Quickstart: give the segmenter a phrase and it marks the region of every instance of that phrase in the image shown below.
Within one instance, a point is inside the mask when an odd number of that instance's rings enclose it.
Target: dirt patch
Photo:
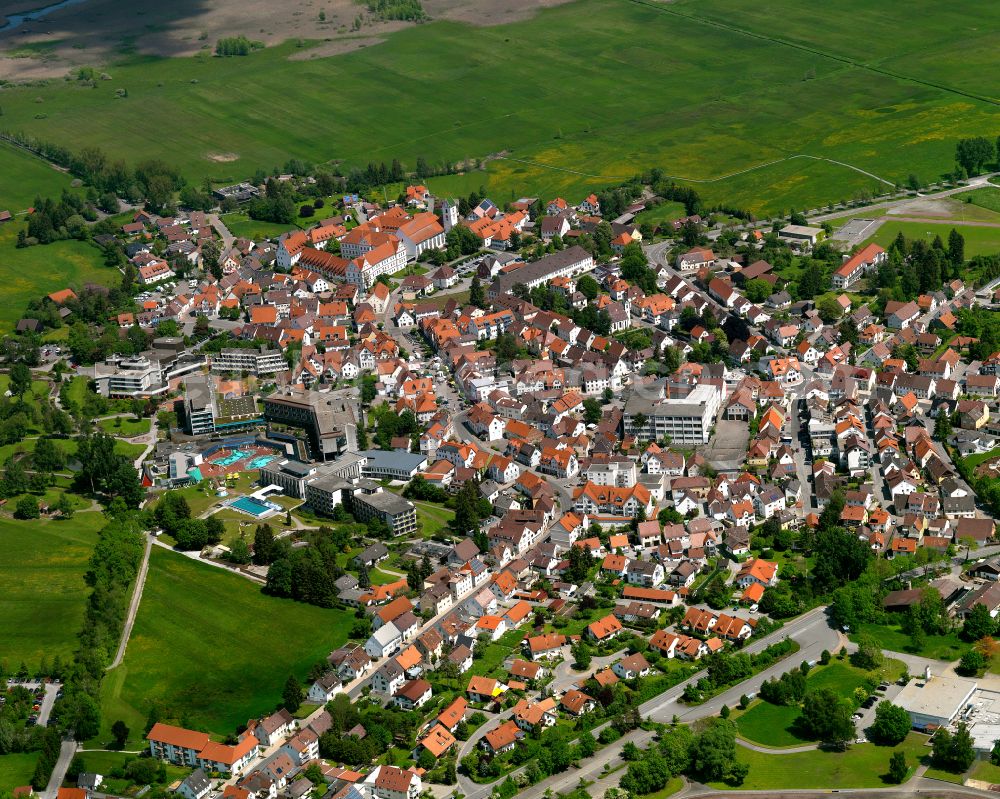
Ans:
[[[364,47],[382,43],[386,40],[382,36],[352,36],[332,40],[301,50],[297,51],[289,56],[287,60],[296,61],[302,61],[339,55]]]
[[[75,67],[83,65],[103,65],[122,55],[133,53],[167,57],[181,57],[212,49],[220,37],[240,35],[274,46],[292,39],[318,40],[324,43],[293,54],[292,60],[305,60],[336,55],[383,42],[385,35],[410,24],[401,22],[373,22],[366,19],[359,32],[351,30],[358,15],[365,16],[365,7],[352,0],[286,0],[280,3],[262,0],[135,0],[124,7],[120,0],[87,0],[0,34],[0,78],[10,80],[32,80],[62,76]],[[496,25],[527,18],[540,8],[562,4],[572,0],[425,0],[424,6],[431,19],[445,19],[479,25]],[[39,7],[40,0],[19,0],[2,4],[7,14]],[[28,59],[1,57],[14,52],[32,54]]]
[[[214,162],[224,163],[233,162],[241,157],[235,153],[210,153],[205,156],[210,160]]]
[[[431,18],[440,18],[482,26],[499,25],[529,18],[540,9],[564,4],[573,0],[424,0],[424,7]]]
[[[961,202],[946,197],[944,198],[918,198],[895,207],[889,210],[887,215],[895,216],[916,217],[951,218],[960,214],[963,206]]]

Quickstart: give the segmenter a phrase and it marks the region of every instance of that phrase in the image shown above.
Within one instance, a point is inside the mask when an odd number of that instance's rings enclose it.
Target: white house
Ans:
[[[403,640],[402,634],[394,624],[390,622],[383,625],[370,636],[364,647],[369,656],[376,659],[392,655],[399,651]]]

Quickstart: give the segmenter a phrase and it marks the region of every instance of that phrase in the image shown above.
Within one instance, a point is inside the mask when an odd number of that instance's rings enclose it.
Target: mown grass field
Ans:
[[[5,142],[0,142],[0,173],[4,177],[0,184],[0,210],[8,210],[13,214],[17,214],[31,206],[37,196],[59,196],[63,190],[71,188],[72,176],[48,165],[44,161],[25,151]]]
[[[856,642],[859,634],[870,634],[877,640],[881,648],[897,652],[906,652],[933,659],[948,661],[955,661],[971,647],[960,639],[957,633],[951,633],[947,635],[926,635],[922,648],[914,653],[910,648],[910,637],[895,625],[861,624],[857,631],[850,634],[849,638]]]
[[[29,753],[14,753],[0,756],[0,791],[7,791],[30,783],[40,752],[31,752]]]
[[[967,202],[988,210],[1000,213],[1000,188],[984,187],[985,188],[976,189],[966,194],[960,196]]]
[[[945,243],[952,228],[956,229],[965,238],[965,253],[967,258],[976,255],[994,254],[1000,252],[1000,227],[990,227],[963,225],[959,222],[939,221],[903,222],[890,220],[886,221],[869,240],[887,248],[900,232],[908,239],[924,239],[929,245],[938,235]]]
[[[869,743],[851,746],[845,753],[819,750],[787,754],[770,754],[737,747],[737,760],[750,766],[749,774],[737,790],[770,790],[820,788],[824,789],[875,788],[885,787],[890,784],[883,779],[888,771],[889,757],[896,751],[903,751],[911,770],[919,763],[920,758],[929,753],[926,736],[911,732],[903,743],[896,747],[882,747]],[[721,783],[712,783],[712,788],[731,789],[735,787]]]
[[[82,623],[88,588],[84,581],[88,560],[97,539],[97,531],[106,523],[101,513],[76,513],[71,520],[44,520],[22,521],[0,518],[0,550],[4,555],[0,560],[0,620],[0,657],[11,669],[17,669],[22,661],[31,669],[37,668],[43,656],[50,662],[58,654],[64,662],[71,656]]]
[[[32,452],[37,444],[38,438],[27,438],[17,443],[0,446],[0,462],[3,462],[12,455],[18,452]],[[115,441],[115,452],[131,459],[137,458],[145,449],[143,444],[135,444],[119,439]],[[67,439],[54,439],[55,444],[71,457],[76,453],[77,443],[75,439],[69,438]]]
[[[165,717],[184,719],[186,723],[222,735],[233,732],[237,725],[277,707],[286,678],[293,673],[303,680],[308,668],[346,640],[353,618],[352,614],[269,597],[250,581],[154,545],[140,609],[122,665],[109,673],[102,687],[102,741],[110,740],[110,725],[122,718],[130,728],[134,744],[139,742],[151,702],[162,702]]]
[[[131,416],[117,416],[113,418],[102,419],[98,423],[100,428],[111,435],[124,438],[132,438],[149,433],[151,424],[150,419],[146,418],[137,419]]]
[[[120,281],[121,275],[115,270],[104,266],[100,251],[92,244],[75,241],[60,241],[48,245],[16,249],[15,244],[18,230],[24,227],[19,221],[0,225],[0,283],[3,287],[3,301],[0,305],[0,334],[9,332],[20,318],[30,300],[67,287],[80,287],[87,282],[108,285]],[[0,186],[7,184],[5,175],[0,181]],[[0,171],[4,165],[0,159]]]
[[[794,724],[801,712],[798,706],[775,705],[765,701],[758,701],[735,718],[740,735],[746,739],[762,745],[776,748],[797,746],[806,743],[810,740],[795,733]],[[839,696],[850,697],[856,688],[862,686],[867,678],[884,679],[892,681],[900,677],[905,667],[901,661],[891,659],[874,672],[868,672],[841,661],[833,661],[828,666],[815,668],[807,677],[807,691],[829,688],[833,689]]]
[[[682,0],[672,3],[578,0],[518,22],[490,27],[439,21],[399,31],[385,43],[326,58],[289,61],[294,42],[243,58],[215,59],[206,55],[171,59],[131,56],[113,66],[113,79],[91,88],[65,80],[4,90],[4,125],[68,145],[99,144],[115,158],[163,157],[196,179],[232,180],[283,164],[290,157],[354,166],[397,157],[412,168],[419,155],[434,163],[506,152],[510,159],[487,162],[485,184],[498,203],[523,194],[563,194],[569,200],[653,165],[698,184],[707,197],[764,211],[816,205],[871,188],[877,180],[834,162],[785,159],[801,154],[838,160],[899,183],[912,172],[927,180],[953,168],[955,138],[976,134],[995,135],[995,107],[976,96],[992,94],[1000,8],[984,0],[949,8],[925,0],[903,5],[840,0],[818,5],[786,0],[735,10],[731,0]],[[211,160],[217,153],[236,153],[237,161]],[[771,162],[776,164],[726,179],[727,175]],[[281,114],[262,114],[260,110],[279,105]]]

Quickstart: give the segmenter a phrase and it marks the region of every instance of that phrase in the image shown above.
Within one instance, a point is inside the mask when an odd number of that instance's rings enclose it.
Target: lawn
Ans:
[[[741,736],[746,739],[762,745],[776,748],[800,745],[808,741],[794,733],[792,727],[800,712],[798,707],[775,705],[762,700],[756,702],[746,711],[734,716]],[[807,691],[831,687],[839,696],[851,697],[855,689],[863,685],[867,678],[897,680],[905,668],[901,661],[890,659],[879,669],[868,672],[841,661],[834,661],[811,671],[807,679]]]
[[[1000,448],[996,448],[987,452],[971,455],[963,459],[966,465],[972,470],[979,465],[987,460],[1000,454]]]
[[[221,219],[226,226],[234,236],[248,238],[258,242],[265,239],[274,238],[295,229],[294,225],[281,224],[255,220],[250,219],[245,213],[234,212],[229,214],[222,215]],[[304,220],[309,223],[315,220]]]
[[[102,420],[98,422],[99,426],[105,431],[115,436],[125,438],[132,438],[149,433],[151,422],[149,418],[140,418],[116,416],[116,417]]]
[[[1000,252],[1000,227],[990,227],[963,225],[959,222],[932,220],[917,222],[904,222],[891,220],[882,224],[873,236],[867,239],[887,248],[901,231],[907,239],[923,239],[929,244],[939,235],[946,243],[952,227],[964,236],[966,257],[984,254],[994,254]]]
[[[994,765],[987,760],[978,760],[973,766],[969,776],[972,779],[979,780],[995,784],[1000,784],[1000,767]]]
[[[905,741],[897,747],[881,747],[870,743],[851,746],[846,752],[834,752],[818,750],[788,754],[766,754],[737,746],[737,759],[750,766],[749,774],[738,790],[770,790],[820,788],[824,789],[879,788],[888,785],[882,777],[887,773],[889,759],[894,751],[903,751],[911,768],[917,765],[922,756],[929,753],[926,736],[911,732]],[[734,787],[721,783],[711,783],[712,787],[730,789]]]
[[[911,651],[910,646],[910,637],[897,626],[864,624],[859,630],[851,633],[849,637],[856,642],[858,633],[866,633],[875,637],[882,649],[900,652],[907,652],[929,658],[946,661],[956,661],[970,646],[962,641],[955,632],[944,636],[929,635],[925,636],[923,645],[919,651]]]
[[[5,177],[0,186],[0,210],[9,210],[13,215],[30,207],[37,196],[57,196],[71,186],[72,176],[52,167],[41,159],[6,142],[0,142],[0,173]]]
[[[959,785],[963,784],[965,780],[965,772],[959,773],[954,773],[930,766],[924,775],[925,777]]]
[[[223,736],[248,719],[270,711],[280,702],[281,689],[290,673],[304,680],[307,669],[345,641],[353,619],[353,613],[325,609],[263,595],[258,586],[241,577],[154,546],[142,601],[122,666],[109,673],[102,687],[102,741],[108,741],[110,725],[120,718],[131,728],[133,743],[138,744],[152,702],[161,703],[165,716]]]
[[[390,574],[376,567],[375,567],[369,571],[369,576],[370,580],[373,585],[384,585],[395,582],[401,578],[395,574]]]
[[[30,403],[33,397],[37,399],[43,399],[49,394],[49,383],[44,380],[32,379],[30,393],[26,393],[24,396],[25,401]],[[10,378],[9,374],[0,374],[0,395],[5,394],[9,390],[10,382]]]
[[[217,503],[224,502],[227,498],[217,497],[215,491],[206,480],[201,483],[194,485],[189,485],[170,491],[175,495],[179,494],[187,501],[192,517],[198,517]],[[244,520],[251,520],[251,516],[239,515]],[[238,492],[230,491],[230,497]],[[237,512],[233,511],[234,517]]]
[[[735,719],[741,737],[759,744],[772,747],[789,747],[804,744],[806,740],[794,734],[791,730],[793,724],[800,715],[800,708],[796,706],[776,705],[760,700]]]
[[[0,550],[8,555],[0,559],[0,620],[0,657],[14,670],[23,661],[31,668],[36,668],[43,656],[50,662],[58,654],[64,662],[71,656],[83,619],[85,605],[89,590],[83,579],[98,530],[107,522],[99,512],[78,513],[68,521],[46,520],[22,521],[0,518]]]
[[[126,778],[114,778],[109,775],[113,770],[124,767],[128,761],[136,759],[138,755],[133,753],[123,752],[84,750],[79,755],[83,761],[85,771],[100,774],[105,778],[100,789],[104,792],[124,796],[131,794],[135,783]],[[190,774],[190,769],[167,763],[165,767],[166,771],[166,785],[183,779]]]
[[[12,222],[0,226],[0,281],[4,287],[3,294],[4,301],[0,306],[0,333],[9,332],[20,318],[29,300],[68,287],[80,288],[85,282],[109,285],[120,281],[121,275],[115,270],[104,266],[101,252],[92,244],[75,241],[63,241],[20,249],[15,248],[17,232],[24,225]]]
[[[32,451],[37,444],[38,437],[31,437],[16,443],[0,446],[0,462],[4,462],[12,454],[19,451]],[[145,446],[141,444],[133,444],[120,439],[115,441],[114,449],[116,453],[123,455],[133,460],[144,451]],[[77,448],[77,442],[74,438],[61,439],[53,439],[57,446],[70,456],[75,455]]]
[[[641,799],[664,799],[676,793],[684,787],[684,782],[682,778],[678,776],[670,779],[665,787],[658,791],[653,793],[639,795]]]
[[[0,756],[0,791],[9,791],[14,788],[29,784],[35,769],[39,755],[38,751],[29,753],[13,753]]]
[[[454,511],[436,504],[423,501],[413,501],[416,509],[418,523],[421,527],[424,537],[430,537],[446,529],[455,515]]]
[[[685,206],[677,202],[666,201],[647,210],[643,211],[636,215],[634,220],[636,224],[649,224],[655,227],[664,223],[687,216]]]
[[[999,213],[1000,213],[1000,188],[988,187],[983,187],[960,195],[960,197],[968,203]]]
[[[412,169],[419,156],[433,164],[507,153],[487,162],[484,177],[448,178],[457,192],[481,182],[499,203],[521,195],[564,195],[569,201],[651,166],[698,184],[712,203],[725,200],[763,210],[811,207],[871,189],[878,181],[842,164],[789,157],[806,155],[839,161],[901,183],[912,171],[927,180],[953,168],[955,138],[977,134],[995,136],[995,108],[976,95],[991,95],[1000,7],[984,0],[949,7],[923,0],[908,4],[872,4],[851,0],[819,5],[782,0],[734,13],[730,0],[614,3],[578,0],[509,24],[476,26],[438,20],[385,35],[390,42],[329,57],[288,60],[298,49],[294,41],[240,58],[128,56],[113,65],[113,79],[91,88],[75,81],[52,81],[4,89],[4,126],[68,146],[100,145],[112,159],[164,158],[192,179],[236,180],[296,157],[342,169],[398,158]],[[280,106],[285,113],[262,119],[258,109]],[[239,158],[226,164],[211,159],[221,151]],[[327,102],[330,85],[338,86],[338,103]],[[400,127],[397,109],[406,108],[407,125]]]

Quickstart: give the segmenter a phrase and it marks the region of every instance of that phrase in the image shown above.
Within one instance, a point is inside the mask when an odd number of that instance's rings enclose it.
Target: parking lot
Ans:
[[[57,682],[41,683],[36,681],[20,682],[13,679],[7,679],[8,687],[21,686],[33,692],[36,700],[27,722],[28,726],[46,726],[56,699],[61,694],[62,684]]]
[[[875,722],[875,713],[879,702],[883,700],[892,701],[902,690],[904,686],[897,682],[891,683],[883,681],[873,694],[867,699],[853,716],[858,734],[858,741],[866,740],[865,731]]]

